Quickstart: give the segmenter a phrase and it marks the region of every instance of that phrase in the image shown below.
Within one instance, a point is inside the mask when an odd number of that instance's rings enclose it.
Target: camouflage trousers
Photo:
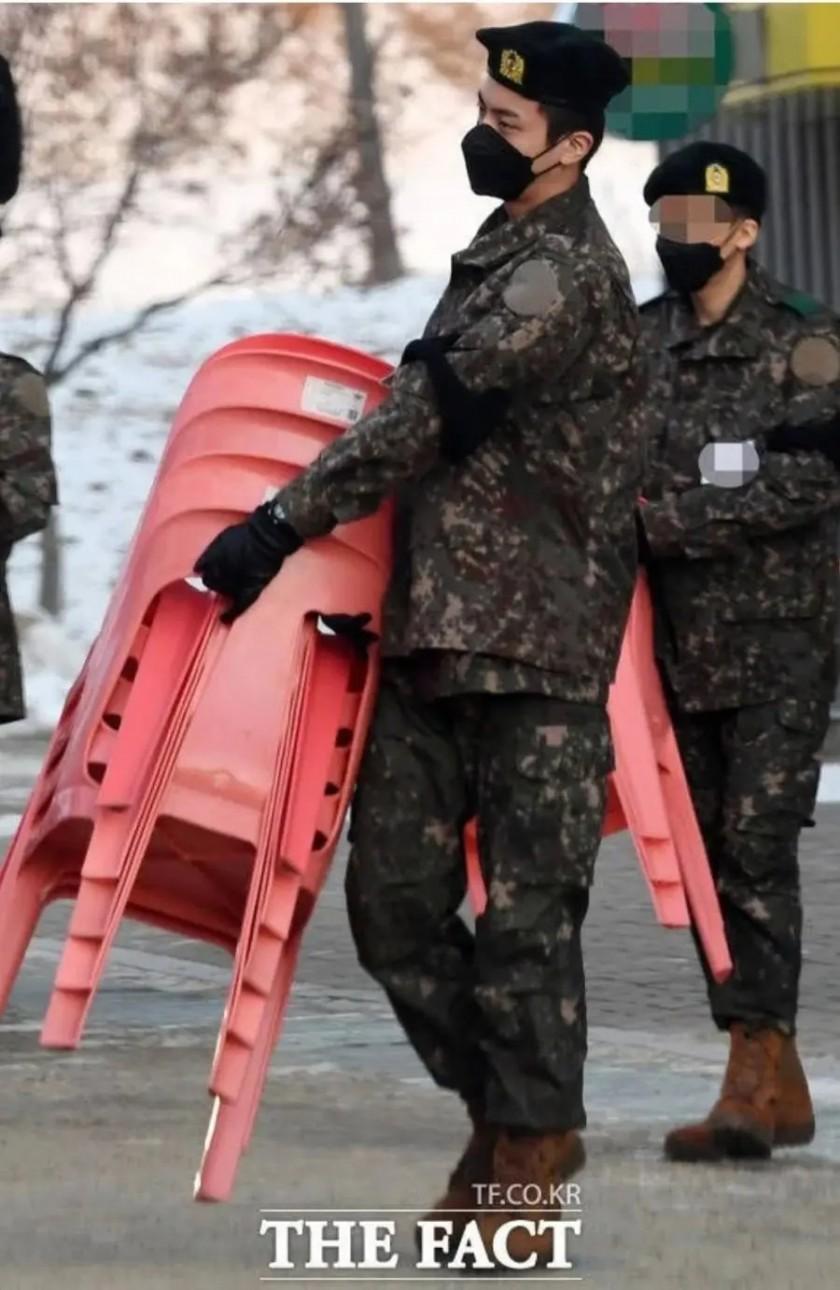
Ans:
[[[613,764],[606,710],[530,694],[473,694],[423,701],[404,674],[385,671],[353,805],[346,889],[350,921],[360,963],[384,988],[404,1030],[436,1083],[483,1107],[492,1123],[548,1131],[584,1126],[583,1067],[586,1050],[586,1013],[581,934],[604,815],[607,775]],[[489,900],[472,933],[458,914],[466,893],[463,826],[478,816],[481,863]]]
[[[801,963],[802,915],[797,844],[802,826],[811,826],[819,775],[818,753],[829,727],[829,700],[794,696],[738,709],[689,714],[672,712],[674,727],[722,907],[734,970],[728,982],[718,986],[710,976],[701,950],[713,1018],[722,1030],[735,1021],[759,1021],[794,1034]]]

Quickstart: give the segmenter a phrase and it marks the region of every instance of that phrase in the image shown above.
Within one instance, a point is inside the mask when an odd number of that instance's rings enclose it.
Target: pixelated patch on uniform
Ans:
[[[568,728],[564,725],[556,725],[554,726],[540,726],[536,728],[536,732],[541,738],[548,748],[561,748],[568,738]]]
[[[42,377],[32,370],[23,374],[15,380],[12,389],[13,397],[18,404],[31,414],[38,417],[44,417],[49,416],[50,410],[46,386]]]
[[[741,487],[757,475],[760,465],[757,449],[752,439],[741,442],[715,442],[707,443],[699,454],[698,463],[702,483],[725,488]]]
[[[539,316],[547,314],[563,298],[556,269],[546,260],[533,259],[525,262],[516,269],[503,293],[503,301],[511,311],[521,316]]]
[[[840,347],[829,337],[812,336],[799,340],[791,352],[790,363],[791,370],[797,378],[807,384],[818,386],[830,384],[840,379]]]

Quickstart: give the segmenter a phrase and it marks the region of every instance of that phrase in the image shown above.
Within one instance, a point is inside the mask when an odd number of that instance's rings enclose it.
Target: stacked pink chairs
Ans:
[[[230,1193],[239,1156],[250,1131],[288,995],[301,934],[328,868],[353,784],[376,689],[376,666],[359,660],[345,642],[318,629],[320,614],[371,612],[375,629],[390,564],[390,509],[308,545],[232,628],[219,623],[220,601],[188,583],[197,556],[220,528],[244,515],[314,458],[335,434],[379,403],[387,364],[327,342],[280,334],[235,342],[209,359],[192,383],[175,420],[150,497],[100,633],[69,696],[42,770],[0,876],[0,1004],[5,1004],[44,904],[59,897],[75,898],[71,919],[42,1033],[45,1047],[76,1047],[120,922],[127,915],[221,945],[234,955],[232,982],[211,1075],[215,1105],[197,1196],[219,1200]]]
[[[358,771],[379,679],[376,651],[362,661],[345,641],[321,630],[320,615],[369,612],[376,631],[390,567],[390,506],[302,548],[249,611],[229,627],[219,621],[221,602],[190,579],[196,558],[219,529],[243,516],[312,461],[330,440],[379,404],[389,366],[360,352],[314,338],[275,334],[246,338],[222,348],[199,369],[178,411],[151,491],[98,636],[67,699],[40,773],[0,874],[0,1012],[4,1008],[44,906],[58,898],[73,899],[73,910],[41,1036],[47,1047],[77,1047],[121,921],[128,917],[221,946],[232,955],[232,974],[208,1085],[214,1105],[194,1193],[199,1200],[224,1200],[231,1194],[240,1158],[251,1137],[271,1056],[280,1035],[303,935],[329,868]],[[630,828],[661,922],[684,927],[690,904],[719,974],[729,969],[719,910],[653,664],[649,598],[642,578],[636,592],[610,708],[617,759],[603,831]],[[473,832],[467,829],[470,892],[479,911],[484,895]]]

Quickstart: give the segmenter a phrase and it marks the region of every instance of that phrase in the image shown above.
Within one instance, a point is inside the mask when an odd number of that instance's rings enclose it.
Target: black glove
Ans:
[[[465,386],[448,362],[445,356],[458,340],[457,333],[444,336],[417,339],[409,343],[403,353],[400,365],[415,361],[425,361],[435,394],[442,423],[440,442],[441,455],[453,464],[460,464],[482,445],[505,415],[510,403],[510,393],[497,387],[476,395]]]
[[[320,615],[322,621],[330,630],[347,639],[361,658],[366,658],[370,645],[379,640],[379,636],[368,629],[367,625],[371,620],[370,612],[354,615],[340,614]]]
[[[822,424],[785,425],[776,428],[767,435],[765,442],[768,450],[780,452],[805,451],[818,451],[828,458],[836,468],[840,470],[840,422],[835,419]]]
[[[214,538],[196,562],[194,569],[208,589],[231,598],[232,603],[222,616],[222,622],[231,623],[253,604],[264,589],[280,570],[286,558],[301,547],[302,540],[289,523],[274,517],[271,503],[267,502],[256,509],[245,521],[229,526]]]

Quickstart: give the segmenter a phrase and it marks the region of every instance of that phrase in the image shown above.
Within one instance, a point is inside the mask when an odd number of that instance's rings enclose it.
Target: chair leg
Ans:
[[[0,906],[0,1016],[4,1013],[28,948],[36,930],[44,905],[42,897],[43,889],[43,876],[37,867],[31,865],[22,869],[13,885],[4,888]]]

